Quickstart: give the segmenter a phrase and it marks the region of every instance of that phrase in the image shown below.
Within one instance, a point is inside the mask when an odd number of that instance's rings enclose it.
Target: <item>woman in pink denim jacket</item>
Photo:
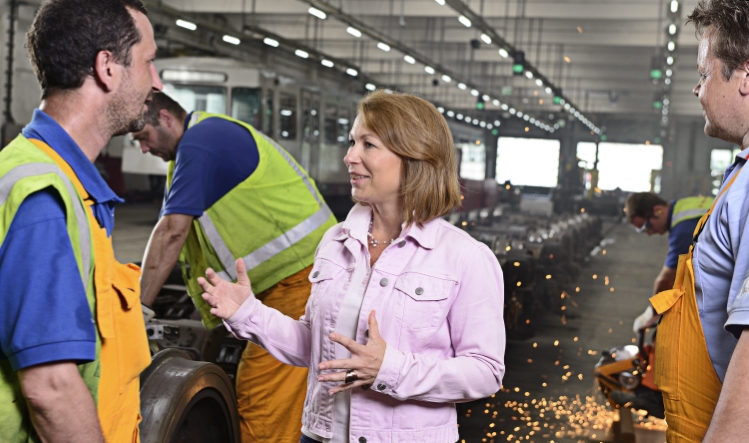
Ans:
[[[489,396],[500,388],[504,371],[503,279],[501,270],[491,250],[440,218],[460,204],[455,150],[449,129],[442,115],[431,104],[415,96],[378,91],[363,97],[349,137],[350,147],[344,159],[351,177],[352,195],[357,202],[345,221],[329,229],[318,247],[310,280],[314,285],[303,317],[295,321],[255,299],[242,260],[237,260],[238,283],[223,282],[211,269],[200,281],[213,314],[219,316],[236,337],[259,344],[283,363],[310,368],[302,427],[302,442],[391,443],[454,443],[458,438],[456,404]]]

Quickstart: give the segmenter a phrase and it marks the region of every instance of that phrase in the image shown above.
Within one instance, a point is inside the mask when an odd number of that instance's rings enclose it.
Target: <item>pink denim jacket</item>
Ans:
[[[375,310],[380,332],[387,345],[381,368],[371,389],[353,388],[351,396],[349,443],[454,443],[458,438],[456,404],[489,396],[500,388],[504,371],[505,330],[503,320],[503,281],[501,268],[490,249],[440,218],[419,226],[413,225],[404,231],[399,239],[387,247],[373,267],[358,320],[357,341],[366,344],[369,312]],[[303,420],[307,429],[325,438],[332,438],[333,430],[333,398],[327,391],[337,383],[317,382],[319,362],[337,359],[334,344],[328,335],[335,330],[341,303],[351,283],[352,270],[358,265],[365,266],[369,257],[366,247],[371,208],[357,204],[345,220],[328,230],[318,247],[310,280],[313,285],[304,316],[296,321],[250,297],[225,324],[238,337],[259,344],[283,363],[310,368]]]

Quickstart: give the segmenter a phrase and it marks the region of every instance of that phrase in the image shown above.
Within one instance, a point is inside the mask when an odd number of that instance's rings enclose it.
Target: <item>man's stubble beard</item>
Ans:
[[[106,111],[108,118],[111,137],[119,136],[142,131],[146,125],[145,116],[145,111],[142,109],[146,102],[151,96],[151,92],[140,101],[136,96],[137,92],[133,90],[129,74],[125,74],[126,76],[120,91],[112,98]],[[139,110],[136,116],[128,115],[128,105],[134,102],[138,102]]]

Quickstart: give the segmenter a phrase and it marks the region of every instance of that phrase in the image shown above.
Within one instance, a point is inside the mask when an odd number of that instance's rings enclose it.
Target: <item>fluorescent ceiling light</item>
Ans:
[[[552,91],[551,87],[546,86],[548,87],[545,88],[545,92],[550,95],[551,95],[553,91]]]
[[[448,110],[447,113],[448,117],[452,117],[456,114],[451,110]]]
[[[502,48],[500,48],[498,52],[500,56],[504,57],[502,58],[507,58],[509,55],[508,51],[506,49]]]
[[[404,58],[405,61],[410,64],[415,64],[416,61],[415,58],[409,55],[405,55]]]
[[[498,120],[495,120],[494,122],[494,126],[500,126],[501,124],[502,123]]]
[[[521,118],[521,116],[522,118],[524,114],[522,112],[518,111],[516,113],[517,117]]]
[[[331,61],[326,59],[323,59],[321,62],[322,65],[327,67],[329,68],[333,68],[335,64]]]
[[[478,97],[479,95],[479,91],[475,89],[472,89],[471,91],[471,95],[475,97]]]
[[[295,51],[295,55],[302,58],[306,58],[305,59],[309,57],[309,54],[305,51],[298,49]]]
[[[483,41],[487,44],[491,44],[492,42],[492,41],[491,37],[484,33],[482,33],[480,37],[482,41]]]
[[[279,46],[279,42],[277,40],[270,38],[265,37],[263,41],[265,44],[273,47],[277,47]]]
[[[472,23],[468,18],[463,15],[459,15],[458,19],[460,22],[460,23],[467,27],[471,27]]]
[[[513,108],[511,108],[510,107],[509,112],[511,115],[515,115],[517,111]]]
[[[227,80],[227,75],[222,73],[205,72],[195,71],[187,71],[166,69],[160,72],[161,80],[169,82],[173,81],[182,82],[201,82],[222,83]]]
[[[485,94],[481,96],[484,101],[489,101],[491,100],[490,96],[489,96]]]
[[[437,108],[440,113],[443,114],[444,114],[445,110],[443,107],[439,107]]]
[[[525,72],[525,76],[529,79],[532,79],[533,77],[533,73],[529,70]]]
[[[500,104],[499,100],[495,99],[492,102],[493,105],[496,106],[500,106]]]
[[[506,104],[502,104],[501,106],[502,110],[507,111],[509,108],[510,107]]]
[[[670,69],[667,69],[666,71],[666,75],[667,77],[671,77],[673,73],[674,72]]]
[[[392,49],[391,48],[388,44],[382,42],[378,42],[377,47],[378,48],[386,52],[388,52]]]
[[[348,27],[346,31],[350,34],[358,38],[360,38],[362,35],[361,31],[360,31],[357,29],[352,27]]]
[[[679,4],[678,0],[672,0],[670,6],[671,12],[674,13],[678,12]]]
[[[187,21],[179,19],[177,20],[176,21],[176,25],[183,28],[193,31],[197,30],[197,25],[194,23]]]
[[[435,0],[439,5],[444,6],[445,4],[445,0]]]
[[[667,45],[668,50],[670,51],[674,51],[675,49],[675,42],[671,41],[669,41]]]
[[[465,90],[467,87],[464,83],[460,82],[462,83],[458,83],[457,87],[462,90]]]
[[[352,68],[347,68],[346,71],[347,74],[354,77],[358,75],[358,71]]]
[[[314,7],[310,7],[308,10],[309,14],[321,19],[326,19],[327,16],[326,13]]]
[[[459,113],[456,116],[457,119],[459,120],[463,120],[463,115]]]
[[[371,83],[367,83],[365,86],[366,89],[370,91],[374,91],[376,90],[376,86],[375,85]]]
[[[673,65],[674,61],[673,57],[669,56],[666,61],[668,65]]]
[[[238,45],[241,43],[240,39],[229,35],[224,35],[222,38],[223,41],[234,45]]]
[[[536,79],[536,82],[534,82],[538,85],[536,86],[542,87],[543,85],[543,81],[540,79]]]
[[[280,115],[283,116],[290,116],[294,113],[290,110],[288,110],[284,109],[280,111]]]
[[[442,75],[441,79],[447,83],[451,82],[451,77],[447,75]]]
[[[670,35],[674,35],[676,32],[677,28],[675,24],[670,24],[668,28],[668,31]]]
[[[425,66],[424,69],[428,74],[435,74],[435,69],[429,66]]]

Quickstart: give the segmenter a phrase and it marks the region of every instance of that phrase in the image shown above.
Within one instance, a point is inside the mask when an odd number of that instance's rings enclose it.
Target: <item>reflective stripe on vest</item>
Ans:
[[[248,272],[285,250],[289,248],[325,224],[333,214],[329,208],[320,198],[309,178],[283,148],[274,141],[259,132],[257,136],[261,137],[277,151],[303,182],[312,196],[320,206],[319,210],[283,234],[242,258]],[[227,280],[235,280],[237,277],[235,265],[235,259],[228,246],[219,233],[207,211],[200,216],[198,220],[205,233],[205,235],[224,269],[217,274]],[[203,114],[199,112],[194,112],[188,124],[188,129],[198,122]]]
[[[56,164],[46,163],[26,163],[13,168],[0,178],[0,207],[5,203],[13,187],[20,179],[52,173],[56,174],[61,178],[67,189],[70,196],[78,195],[70,181],[63,171]],[[88,222],[83,204],[79,199],[75,199],[77,202],[74,207],[79,234],[79,242],[81,247],[82,269],[82,278],[85,290],[88,291],[89,281],[88,276],[91,260],[91,246],[88,228]]]
[[[677,200],[674,204],[674,211],[671,218],[670,230],[678,224],[683,221],[691,219],[698,218],[707,213],[714,200],[712,197],[689,197]]]

